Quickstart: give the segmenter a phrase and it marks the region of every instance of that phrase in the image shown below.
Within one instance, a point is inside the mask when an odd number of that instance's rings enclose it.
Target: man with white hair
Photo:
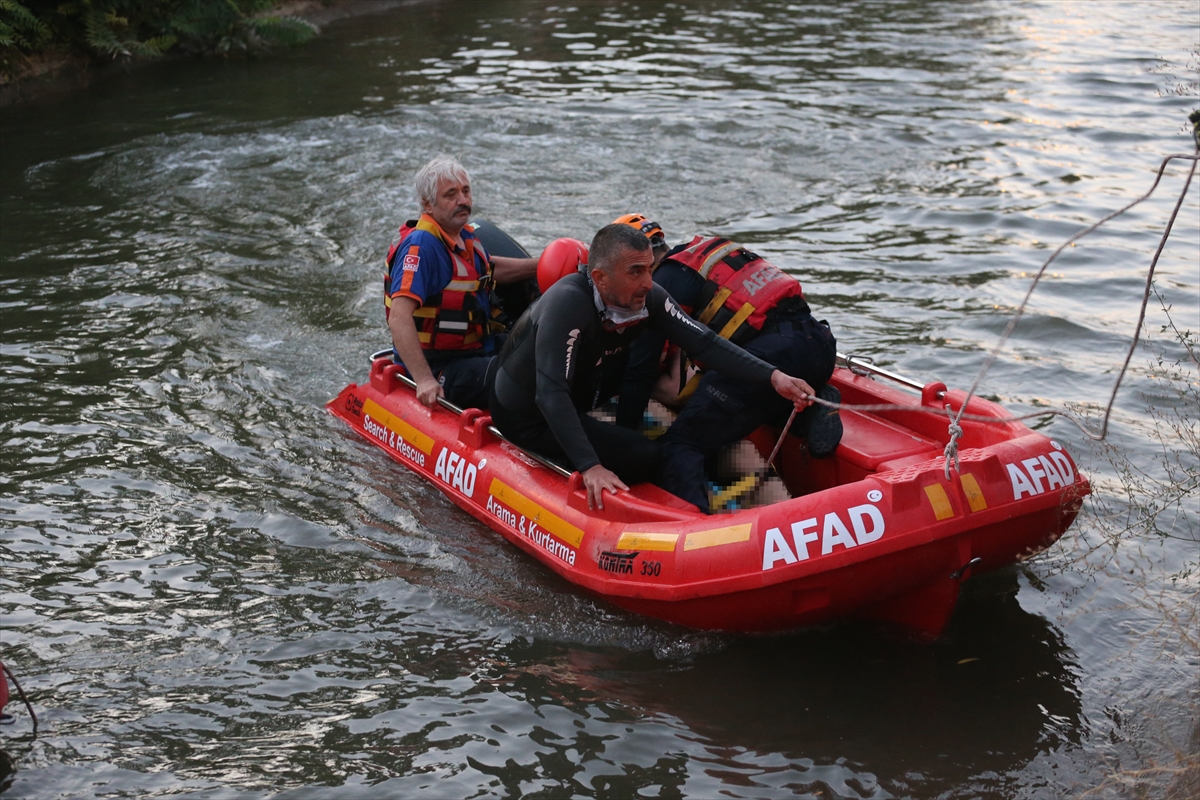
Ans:
[[[440,396],[460,407],[486,408],[501,327],[494,319],[495,306],[491,285],[519,281],[536,276],[536,259],[488,256],[469,224],[473,203],[469,173],[454,157],[439,155],[420,168],[415,177],[415,192],[423,214],[401,227],[399,241],[389,250],[385,278],[385,306],[396,362],[403,365],[416,384],[418,401],[432,406]]]

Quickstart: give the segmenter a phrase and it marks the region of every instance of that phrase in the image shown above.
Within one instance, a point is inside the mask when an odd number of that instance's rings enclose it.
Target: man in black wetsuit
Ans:
[[[646,237],[634,227],[614,223],[597,232],[590,249],[590,274],[572,274],[556,282],[519,320],[502,349],[490,404],[493,421],[504,435],[520,447],[566,463],[582,474],[590,506],[603,508],[603,491],[627,490],[630,483],[659,480],[659,446],[635,432],[593,419],[587,413],[609,398],[600,390],[606,361],[623,357],[627,346],[644,326],[660,332],[695,357],[732,377],[766,386],[802,409],[811,403],[812,389],[806,382],[789,376],[720,337],[682,312],[665,290],[651,282],[652,249]]]
[[[684,311],[715,332],[745,348],[747,352],[819,388],[815,396],[831,402],[841,402],[837,389],[828,384],[836,362],[836,342],[827,324],[813,318],[798,281],[770,263],[726,238],[695,236],[691,242],[671,249],[656,269],[652,280],[670,293]],[[703,359],[699,359],[707,371],[694,379],[693,394],[661,440],[663,444],[663,488],[699,506],[707,507],[705,468],[721,449],[744,438],[764,423],[783,424],[790,406],[766,388],[748,382]],[[621,388],[616,422],[626,428],[638,429],[658,374],[665,337],[649,329],[631,346]],[[807,436],[810,455],[819,459],[834,452],[843,431],[838,411],[817,405],[800,416],[792,432]]]

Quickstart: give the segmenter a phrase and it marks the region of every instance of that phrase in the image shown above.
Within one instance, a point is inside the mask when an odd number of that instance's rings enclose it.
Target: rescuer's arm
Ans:
[[[490,256],[493,269],[493,278],[497,284],[505,284],[536,277],[537,269],[537,258],[517,258],[498,256]]]
[[[770,383],[777,393],[790,400],[800,409],[811,405],[814,393],[811,387],[803,380],[789,376],[730,342],[685,314],[661,288],[656,287],[647,300],[651,315],[650,324],[665,333],[670,340],[678,344],[695,360],[704,363],[706,367],[737,379],[761,383]]]
[[[770,381],[772,386],[778,394],[794,403],[796,409],[801,410],[812,404],[815,393],[811,386],[801,379],[790,376],[777,369],[772,372]]]
[[[394,346],[408,372],[416,384],[417,399],[424,405],[430,406],[436,403],[437,398],[444,396],[444,390],[434,377],[423,354],[419,341],[413,314],[419,307],[417,300],[407,296],[394,296],[388,321]]]

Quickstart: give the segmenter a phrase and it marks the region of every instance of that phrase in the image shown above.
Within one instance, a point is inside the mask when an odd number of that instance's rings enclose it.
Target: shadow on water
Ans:
[[[821,763],[851,763],[874,772],[883,784],[904,790],[906,764],[945,762],[934,781],[946,789],[987,771],[1002,773],[1022,767],[1040,751],[1078,741],[1081,713],[1072,655],[1047,620],[1023,611],[1016,600],[1017,576],[1011,573],[978,579],[965,596],[946,635],[934,644],[903,641],[871,627],[853,625],[774,638],[733,640],[721,651],[699,654],[687,664],[665,671],[643,654],[605,672],[604,688],[643,707],[677,713],[696,733],[762,753],[780,753]],[[912,789],[924,782],[912,775]]]
[[[933,644],[911,642],[856,623],[766,638],[715,636],[665,629],[620,615],[591,621],[613,645],[579,645],[546,623],[540,637],[517,636],[489,647],[452,645],[432,633],[388,648],[391,659],[431,686],[468,682],[459,713],[476,722],[427,719],[425,727],[395,724],[395,710],[351,710],[344,730],[329,734],[333,750],[369,753],[362,769],[376,777],[408,782],[432,748],[453,748],[466,742],[456,728],[485,738],[466,759],[475,777],[462,776],[465,785],[491,777],[506,788],[552,786],[584,796],[626,796],[656,789],[660,796],[751,796],[876,797],[968,792],[965,796],[997,796],[987,780],[974,787],[974,779],[1017,772],[1041,753],[1078,744],[1083,724],[1074,658],[1053,626],[1017,604],[1018,573],[1010,572],[973,581],[945,637]],[[513,702],[543,719],[522,735],[512,729],[500,709]],[[509,613],[551,620],[536,600]],[[657,638],[657,652],[643,645]]]

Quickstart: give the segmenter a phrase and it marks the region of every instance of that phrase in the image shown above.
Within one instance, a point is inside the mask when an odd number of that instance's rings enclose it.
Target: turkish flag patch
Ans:
[[[418,268],[420,260],[419,255],[410,253],[404,256],[402,264],[402,269],[405,271],[416,271]]]

